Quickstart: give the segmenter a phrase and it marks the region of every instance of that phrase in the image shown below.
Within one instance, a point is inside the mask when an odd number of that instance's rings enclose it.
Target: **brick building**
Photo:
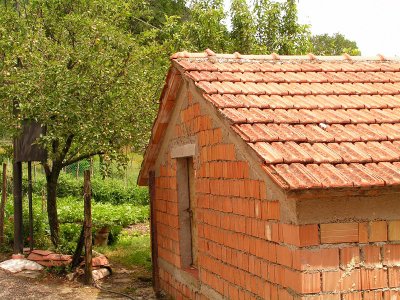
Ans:
[[[376,58],[293,56],[264,55],[256,56],[216,54],[207,49],[205,53],[178,53],[173,56],[149,145],[146,151],[139,179],[140,185],[149,185],[151,190],[152,236],[155,289],[162,290],[178,299],[300,299],[317,300],[380,299],[389,300],[400,299],[400,62],[380,56]]]

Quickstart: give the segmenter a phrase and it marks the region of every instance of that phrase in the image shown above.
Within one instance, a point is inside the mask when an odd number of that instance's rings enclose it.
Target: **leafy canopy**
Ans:
[[[280,54],[292,55],[293,54],[303,54],[309,51],[310,47],[310,35],[309,26],[300,24],[297,17],[297,6],[295,0],[288,0],[281,2],[266,0],[256,0],[254,9],[257,29],[256,34],[258,51],[256,53],[270,53],[274,52]]]
[[[152,82],[146,81],[146,59],[142,58],[143,50],[129,30],[129,5],[122,1],[97,0],[91,1],[64,1],[29,1],[23,8],[2,4],[0,11],[0,70],[1,78],[0,95],[9,125],[17,127],[22,119],[33,119],[46,126],[46,135],[39,141],[48,149],[50,161],[61,161],[64,166],[83,157],[98,153],[116,154],[117,150],[129,142],[139,146],[146,135],[141,131],[154,111],[151,95],[143,91]],[[18,113],[17,118],[12,118],[12,103],[17,103]]]
[[[230,34],[232,42],[232,49],[239,52],[244,54],[252,52],[256,45],[256,27],[253,18],[253,16],[245,0],[233,0],[231,4],[231,8],[230,12],[231,16],[232,30]]]
[[[355,56],[361,55],[361,51],[359,50],[357,45],[355,41],[348,40],[345,36],[339,33],[336,33],[332,35],[324,34],[320,35],[316,35],[311,38],[312,48],[312,52],[317,55],[341,55],[344,53]]]

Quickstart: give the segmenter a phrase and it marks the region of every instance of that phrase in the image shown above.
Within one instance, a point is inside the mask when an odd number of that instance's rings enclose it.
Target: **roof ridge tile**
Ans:
[[[275,53],[272,53],[268,55],[244,55],[237,52],[230,54],[224,54],[216,53],[210,49],[207,49],[203,52],[196,52],[192,53],[185,51],[175,53],[170,56],[171,60],[192,59],[196,60],[201,59],[207,60],[211,58],[213,60],[226,60],[247,61],[251,60],[268,61],[299,61],[320,62],[324,61],[329,62],[343,62],[345,61],[355,63],[353,62],[372,61],[382,62],[385,61],[400,61],[400,58],[396,57],[387,57],[380,54],[376,56],[369,57],[359,56],[351,56],[346,53],[340,56],[317,56],[311,53],[304,55],[279,55]]]

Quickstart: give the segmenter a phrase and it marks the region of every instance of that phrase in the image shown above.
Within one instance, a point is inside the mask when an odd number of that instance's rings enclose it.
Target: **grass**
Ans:
[[[117,242],[113,245],[110,246],[96,247],[95,250],[106,255],[111,261],[119,264],[127,268],[132,268],[132,266],[140,266],[144,267],[148,270],[151,270],[151,261],[150,238],[150,234],[141,234],[137,232],[123,231]]]

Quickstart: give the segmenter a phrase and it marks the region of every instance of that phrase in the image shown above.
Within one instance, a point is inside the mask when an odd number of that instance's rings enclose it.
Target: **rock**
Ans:
[[[46,256],[53,253],[53,252],[47,250],[43,250],[35,249],[31,252],[34,253],[35,253],[42,256]]]
[[[7,260],[1,263],[0,264],[0,268],[9,271],[13,273],[21,272],[23,270],[39,271],[43,269],[43,266],[33,261],[32,261],[25,259],[10,259],[12,260]]]
[[[102,255],[95,257],[92,258],[92,266],[95,267],[104,266],[108,266],[109,264],[109,262],[106,256]]]
[[[67,255],[57,254],[50,251],[38,250],[34,250],[29,254],[28,259],[34,261],[43,266],[48,267],[61,266],[65,266],[70,264],[72,260],[72,256],[71,255]]]
[[[110,273],[109,269],[105,268],[102,268],[92,271],[93,279],[96,281],[110,275]]]

